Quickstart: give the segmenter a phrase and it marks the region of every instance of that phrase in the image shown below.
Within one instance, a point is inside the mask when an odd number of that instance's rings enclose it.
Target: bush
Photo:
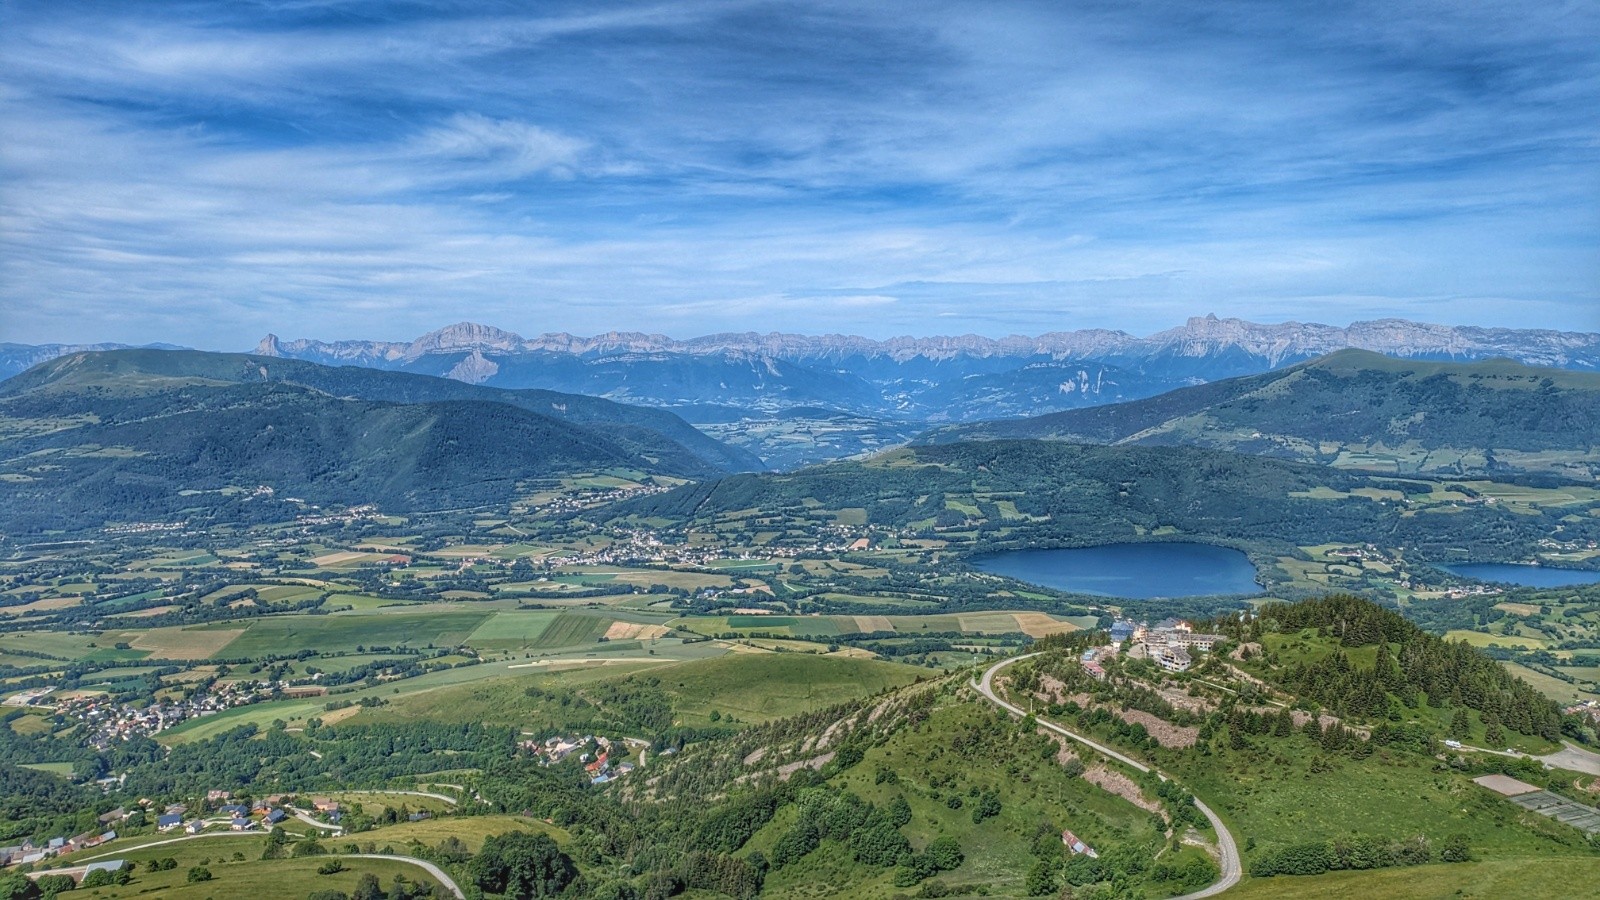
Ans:
[[[188,883],[197,883],[206,882],[212,880],[213,876],[209,869],[201,866],[195,866],[188,870],[187,879]]]
[[[70,875],[59,874],[55,875],[46,875],[39,878],[34,882],[40,893],[46,897],[51,897],[62,892],[74,890],[77,885],[74,879]],[[93,886],[104,886],[106,882],[102,881],[101,883]],[[98,871],[91,874],[102,874]]]
[[[1467,862],[1472,860],[1472,853],[1464,835],[1453,835],[1445,840],[1440,847],[1439,856],[1442,862]]]
[[[1402,841],[1390,841],[1374,837],[1360,837],[1332,842],[1312,842],[1281,846],[1263,851],[1250,867],[1250,875],[1257,877],[1268,877],[1278,875],[1314,875],[1337,870],[1358,870],[1402,866],[1422,865],[1433,861],[1433,849],[1426,837],[1419,835]],[[1440,855],[1442,860],[1452,862],[1470,860],[1470,851],[1464,837],[1456,836],[1445,842],[1451,856]]]

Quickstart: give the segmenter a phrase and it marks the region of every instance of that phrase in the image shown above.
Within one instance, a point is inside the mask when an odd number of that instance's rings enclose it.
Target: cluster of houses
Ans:
[[[329,513],[307,514],[296,517],[295,524],[308,527],[347,524],[359,521],[381,519],[383,515],[377,506],[368,504],[348,508],[339,512]],[[258,495],[268,496],[272,494],[272,488],[257,488]],[[284,498],[290,502],[296,502],[296,498]],[[259,494],[264,490],[266,494]]]
[[[138,736],[151,736],[192,718],[213,715],[229,708],[246,705],[273,696],[273,686],[263,682],[240,682],[218,683],[213,689],[182,700],[157,702],[144,706],[122,703],[107,695],[85,695],[62,700],[56,708],[58,713],[84,722],[90,744],[100,751]]]
[[[1082,661],[1086,670],[1099,679],[1104,677],[1103,662],[1126,642],[1131,644],[1128,654],[1131,658],[1147,658],[1164,670],[1171,672],[1185,672],[1193,665],[1195,653],[1209,653],[1216,644],[1226,640],[1225,636],[1196,632],[1191,623],[1169,617],[1153,626],[1147,623],[1121,619],[1114,622],[1110,632],[1113,644],[1111,648],[1097,648],[1084,654]]]
[[[1464,599],[1477,596],[1494,596],[1504,593],[1503,589],[1486,584],[1470,585],[1451,587],[1444,591],[1444,596],[1448,599]]]
[[[671,489],[665,486],[646,485],[642,486],[591,491],[563,493],[541,504],[533,504],[529,506],[529,512],[553,514],[557,515],[585,510],[626,499],[661,493]]]
[[[70,837],[54,837],[39,845],[30,840],[19,845],[0,847],[0,866],[5,866],[37,863],[47,858],[74,851],[96,847],[117,837],[116,830],[108,829],[104,831],[94,830]],[[104,816],[101,825],[105,824]]]
[[[179,531],[186,529],[189,525],[188,520],[176,522],[136,522],[117,524],[110,524],[103,527],[101,532],[107,535],[124,535]]]
[[[534,740],[523,741],[520,746],[539,757],[543,765],[555,765],[577,752],[592,785],[605,784],[634,770],[635,765],[629,761],[616,762],[613,758],[614,750],[621,750],[614,755],[621,757],[626,756],[626,750],[615,746],[614,742],[603,736],[586,735],[579,737],[557,736],[549,738],[542,742]],[[592,746],[596,748],[591,752],[588,748]]]
[[[189,808],[183,804],[170,804],[156,818],[156,827],[163,832],[183,831],[188,834],[196,834],[213,825],[226,825],[233,831],[245,832],[272,828],[285,820],[288,814],[283,805],[283,795],[275,795],[258,799],[254,804],[223,803],[216,808],[214,817],[209,819],[191,816]],[[232,800],[228,791],[210,791],[206,797],[211,802]]]
[[[843,553],[867,550],[872,546],[872,539],[861,535],[861,528],[853,526],[828,526],[819,529],[819,538],[807,545],[765,546],[755,550],[734,548],[723,544],[692,545],[686,544],[669,544],[661,540],[659,533],[648,529],[633,529],[620,533],[609,546],[592,551],[549,557],[544,561],[553,566],[576,565],[618,565],[641,564],[704,566],[723,560],[761,561],[796,558],[809,553]]]
[[[1600,700],[1589,699],[1579,702],[1565,709],[1566,714],[1589,718],[1595,725],[1600,726]]]

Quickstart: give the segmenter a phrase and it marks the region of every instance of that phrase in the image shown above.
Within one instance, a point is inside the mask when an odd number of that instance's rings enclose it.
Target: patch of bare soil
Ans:
[[[1037,730],[1039,734],[1051,739],[1057,744],[1058,748],[1055,759],[1058,765],[1064,766],[1078,757],[1072,748],[1072,741],[1057,733],[1041,727]]]
[[[1158,689],[1158,694],[1167,702],[1176,708],[1195,713],[1208,713],[1217,709],[1220,704],[1209,698],[1193,696],[1186,691],[1169,685],[1164,685]]]
[[[1127,776],[1100,764],[1086,770],[1082,777],[1087,781],[1108,792],[1120,797],[1149,812],[1165,815],[1164,811],[1159,803],[1144,796],[1135,782]]]
[[[1145,711],[1132,709],[1118,711],[1117,716],[1127,723],[1142,725],[1146,730],[1163,748],[1186,748],[1194,746],[1198,739],[1198,728],[1177,725]]]

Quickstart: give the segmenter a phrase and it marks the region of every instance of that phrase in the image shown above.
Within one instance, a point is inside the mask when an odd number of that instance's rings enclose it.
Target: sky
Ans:
[[[1265,322],[1405,318],[1439,323],[1600,331],[1600,5],[1589,0],[1316,2],[761,2],[397,3],[0,0],[0,342],[168,342],[215,349],[248,349],[262,336],[404,340],[463,319],[524,333],[638,330],[683,337],[723,331],[996,336],[1103,326],[1145,335],[1207,312]]]

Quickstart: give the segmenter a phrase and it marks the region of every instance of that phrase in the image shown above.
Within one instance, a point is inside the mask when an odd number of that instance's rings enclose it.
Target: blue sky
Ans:
[[[1454,323],[1600,331],[1600,6],[1590,2],[1173,2],[759,3],[0,2],[0,341],[164,340],[219,349],[246,348],[262,335],[403,339],[463,319],[525,332],[643,330],[683,337],[722,330],[995,335],[1106,326],[1146,334],[1200,313],[1335,323],[1390,316]]]

